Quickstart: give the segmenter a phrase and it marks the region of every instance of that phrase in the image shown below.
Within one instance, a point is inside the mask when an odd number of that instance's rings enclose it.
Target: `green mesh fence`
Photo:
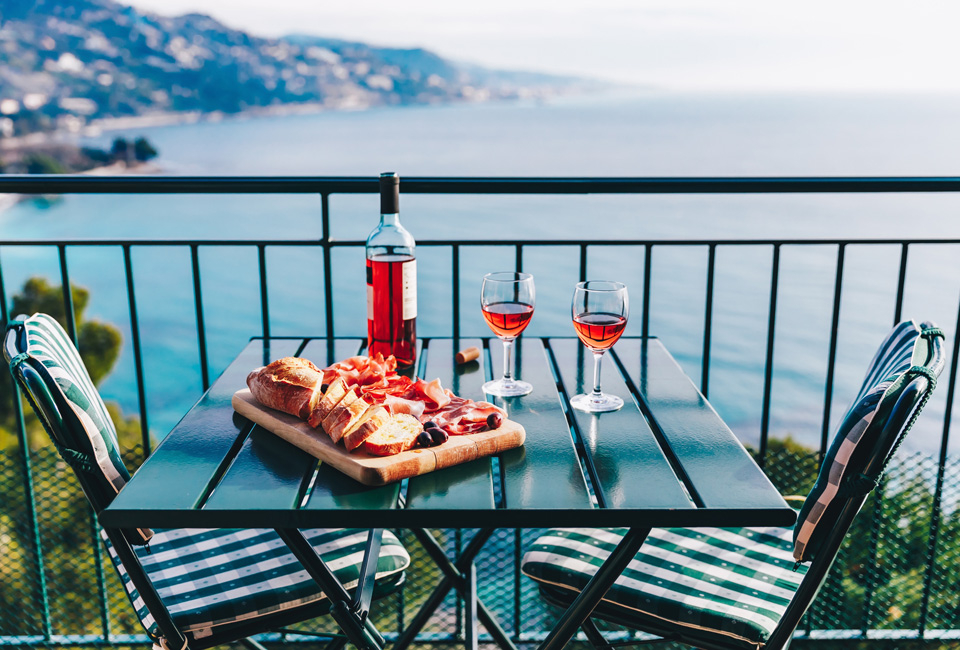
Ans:
[[[843,631],[848,637],[866,629],[916,634],[922,623],[927,633],[942,638],[944,630],[960,630],[960,457],[948,459],[941,471],[937,459],[920,453],[900,453],[891,464],[880,489],[869,498],[851,530],[825,585],[801,624],[800,632],[814,639],[823,631]],[[0,449],[0,642],[7,646],[69,646],[82,635],[85,643],[127,648],[131,636],[143,633],[113,568],[95,540],[95,530],[91,512],[70,469],[47,446],[32,450],[28,459],[33,478],[31,491],[25,485],[26,467],[18,445]],[[552,627],[560,613],[541,599],[534,583],[519,573],[519,558],[541,530],[497,530],[476,561],[480,595],[510,636],[521,642],[536,642]],[[376,603],[372,612],[378,629],[393,636],[405,628],[443,576],[409,531],[397,531],[413,558],[403,590]],[[806,494],[816,475],[816,456],[808,451],[773,447],[764,462],[764,469],[783,494]],[[452,591],[425,627],[419,640],[424,644],[455,643],[462,635],[463,605]],[[452,558],[468,543],[475,531],[438,530],[433,533]],[[338,632],[334,622],[326,617],[291,626],[287,641],[308,642],[309,636],[292,636],[296,631],[307,633]],[[126,455],[127,465],[134,469],[142,459],[142,450],[134,447]],[[634,633],[603,625],[618,640],[628,640]],[[823,647],[831,642],[807,640],[798,644]],[[35,505],[37,540],[30,510],[30,499]],[[941,499],[936,503],[938,476],[942,482]],[[941,647],[942,641],[932,641],[923,647]]]

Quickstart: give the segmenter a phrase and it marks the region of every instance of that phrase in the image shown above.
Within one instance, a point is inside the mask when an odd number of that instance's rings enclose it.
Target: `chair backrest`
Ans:
[[[912,321],[905,321],[894,328],[882,344],[869,369],[860,392],[844,418],[829,451],[824,458],[818,479],[799,514],[795,532],[795,557],[800,561],[812,560],[804,579],[765,648],[778,649],[788,641],[803,615],[821,587],[854,519],[928,399],[945,364],[942,331],[928,321],[918,325]]]
[[[97,513],[106,507],[130,478],[120,456],[116,431],[110,415],[91,379],[76,348],[67,334],[55,319],[45,314],[36,314],[10,322],[2,349],[14,378],[22,389],[61,456],[75,472],[85,494]],[[153,534],[148,530],[133,530],[123,532],[132,544],[145,544]]]

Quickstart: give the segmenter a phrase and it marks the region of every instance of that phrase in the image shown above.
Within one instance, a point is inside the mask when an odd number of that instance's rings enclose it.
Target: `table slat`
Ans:
[[[601,378],[603,391],[621,397],[626,404],[618,411],[599,414],[592,414],[570,409],[595,470],[603,505],[610,508],[695,508],[675,474],[612,359],[605,358]],[[550,343],[568,399],[576,394],[592,391],[593,371],[593,354],[582,345],[578,339],[552,339]]]
[[[296,508],[306,480],[310,478],[317,463],[317,459],[258,425],[251,432],[240,451],[203,508],[208,511],[241,509],[252,510],[283,508]],[[336,340],[333,346],[328,346],[325,341],[310,341],[299,355],[314,362],[318,367],[323,368],[337,361],[357,354],[361,344],[359,340]]]
[[[783,508],[787,506],[777,491],[741,444],[658,339],[651,339],[646,342],[626,338],[618,343],[615,351],[628,371],[648,408],[652,423],[659,429],[703,504],[709,508],[738,509]]]
[[[493,488],[492,461],[487,457],[409,479],[406,504],[406,509],[488,510],[495,508]],[[431,339],[425,352],[426,362],[423,378],[429,381],[439,376],[442,385],[460,396],[476,400],[484,400],[482,385],[485,379],[483,371],[478,362],[456,366],[454,356],[457,351],[451,339]],[[482,345],[480,340],[463,340],[458,345],[463,348]]]
[[[396,508],[399,495],[400,483],[374,487],[363,485],[328,464],[321,463],[317,471],[317,475],[311,494],[303,509],[310,510],[356,510],[360,511]],[[324,339],[309,342],[301,355],[322,366],[356,355],[364,342],[355,340],[348,343],[337,339],[332,347]]]
[[[535,390],[530,394],[519,398],[496,399],[496,403],[506,408],[509,417],[522,425],[526,431],[525,446],[503,453],[500,458],[505,505],[507,509],[581,510],[593,508],[559,397],[554,377],[541,339],[521,337],[515,344],[515,357],[518,369],[517,377],[532,384]],[[490,353],[493,358],[493,376],[499,376],[502,371],[502,344],[496,339],[490,341]]]
[[[247,375],[254,368],[279,358],[295,354],[302,343],[301,339],[275,339],[271,341],[252,340],[181,421],[174,428],[136,473],[136,479],[125,486],[111,505],[113,510],[182,510],[195,508],[204,496],[208,485],[234,446],[239,436],[249,428],[251,422],[235,413],[231,403],[233,393],[244,386]]]

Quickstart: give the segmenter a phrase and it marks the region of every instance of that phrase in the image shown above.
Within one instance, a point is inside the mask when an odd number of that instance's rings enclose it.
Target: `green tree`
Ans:
[[[115,326],[95,320],[85,320],[84,314],[89,302],[90,292],[83,287],[71,286],[71,292],[80,354],[95,385],[99,384],[111,371],[119,355],[122,339],[120,332]],[[41,312],[52,316],[66,329],[66,313],[61,286],[53,286],[45,278],[33,277],[26,281],[21,290],[13,297],[11,311],[12,316]],[[0,448],[10,446],[15,439],[16,423],[14,419],[12,386],[8,381],[0,384]],[[134,445],[140,440],[138,418],[125,418],[118,408],[114,408],[114,421],[121,439],[121,448]],[[45,435],[37,426],[29,426],[28,430],[32,448],[45,443]],[[25,413],[32,416],[28,408]]]
[[[138,137],[134,143],[133,147],[135,159],[140,162],[145,162],[154,158],[158,155],[158,152],[154,146],[144,137]]]
[[[23,162],[24,166],[28,174],[62,174],[68,171],[64,165],[50,155],[40,152],[31,152],[24,157]]]
[[[118,137],[114,139],[111,148],[111,154],[114,160],[128,161],[130,153],[130,144],[124,137]]]

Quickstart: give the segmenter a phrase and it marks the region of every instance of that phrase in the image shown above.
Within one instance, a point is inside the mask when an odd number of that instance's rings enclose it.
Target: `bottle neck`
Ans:
[[[400,226],[400,219],[398,213],[391,213],[387,214],[381,214],[380,226]]]

